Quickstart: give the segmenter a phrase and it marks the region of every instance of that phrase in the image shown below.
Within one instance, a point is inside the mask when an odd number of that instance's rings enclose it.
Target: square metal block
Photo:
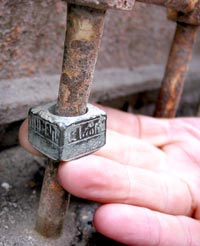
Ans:
[[[98,108],[90,104],[87,105],[87,111],[84,115],[72,117],[65,117],[54,115],[55,103],[50,103],[45,105],[41,106],[34,107],[29,110],[28,123],[29,121],[29,140],[33,147],[41,152],[45,155],[52,159],[57,160],[63,160],[67,161],[75,159],[84,156],[93,152],[97,150],[101,147],[106,144],[106,113]]]

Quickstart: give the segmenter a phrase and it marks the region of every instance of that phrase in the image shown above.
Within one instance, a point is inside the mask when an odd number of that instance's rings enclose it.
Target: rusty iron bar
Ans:
[[[37,218],[36,223],[36,231],[37,231],[41,234],[46,237],[55,237],[59,236],[62,230],[62,227],[66,209],[66,207],[67,201],[66,203],[67,198],[65,190],[59,185],[56,179],[57,172],[57,168],[60,162],[56,162],[50,159],[46,160],[48,161],[43,182],[42,191],[41,190],[40,200]]]
[[[91,82],[93,78],[93,75],[97,58],[100,41],[103,31],[105,11],[92,8],[75,5],[71,4],[68,8],[69,8],[67,21],[67,29],[65,42],[63,64],[59,92],[57,105],[56,110],[56,114],[63,116],[74,116],[84,114],[86,111],[86,107],[91,87]]]
[[[141,2],[149,4],[154,4],[164,6],[168,8],[171,8],[181,12],[186,13],[193,11],[198,0],[138,0],[136,1]]]
[[[67,23],[67,27],[64,48],[64,52],[62,72],[60,81],[60,85],[56,110],[56,114],[63,116],[77,116],[85,113],[90,92],[98,51],[103,30],[105,15],[105,10],[99,10],[81,6],[70,4],[68,6]],[[41,193],[39,207],[36,222],[36,231],[46,237],[58,237],[62,230],[63,222],[66,209],[66,192],[58,183],[56,179],[57,170],[59,163],[49,159],[46,169]]]
[[[181,23],[177,23],[176,31],[169,55],[164,77],[158,98],[155,113],[155,117],[169,118],[173,118],[175,116],[179,103],[188,69],[189,63],[192,57],[193,45],[195,41],[196,33],[197,35],[198,26]]]

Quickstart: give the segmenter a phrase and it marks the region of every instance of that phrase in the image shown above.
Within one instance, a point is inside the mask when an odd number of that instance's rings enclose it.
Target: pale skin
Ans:
[[[58,179],[61,185],[69,192],[76,196],[87,199],[99,202],[103,204],[96,211],[94,215],[94,227],[101,233],[125,245],[148,246],[152,245],[161,246],[200,246],[200,197],[199,193],[200,187],[200,118],[155,119],[150,117],[133,115],[108,108],[102,108],[107,112],[108,118],[107,145],[100,150],[93,154],[74,161],[67,162],[62,162],[59,167],[58,174]],[[27,139],[27,121],[25,121],[22,126],[19,133],[21,145],[29,151],[35,154],[39,154],[30,144]]]

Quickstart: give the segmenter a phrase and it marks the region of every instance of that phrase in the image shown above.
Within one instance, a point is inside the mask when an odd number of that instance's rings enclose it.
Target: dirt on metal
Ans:
[[[182,23],[177,23],[177,26],[173,42],[169,56],[167,65],[159,96],[156,107],[155,115],[156,117],[171,118],[175,116],[179,103],[183,88],[185,80],[186,75],[188,70],[188,66],[192,56],[193,46],[196,36],[198,28],[197,26],[190,25]]]

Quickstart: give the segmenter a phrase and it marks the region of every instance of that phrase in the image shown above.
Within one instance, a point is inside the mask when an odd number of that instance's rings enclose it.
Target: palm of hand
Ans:
[[[173,180],[177,183],[177,186],[180,185],[180,190],[178,190],[178,194],[176,193],[177,189],[176,184],[173,188],[173,182],[170,183],[171,190],[167,191],[171,194],[171,210],[171,214],[178,214],[190,216],[195,218],[200,219],[200,198],[198,194],[200,185],[200,157],[199,153],[200,139],[200,132],[196,128],[191,125],[192,119],[190,123],[181,121],[180,128],[175,132],[174,141],[163,146],[162,149],[166,157],[165,167],[165,171],[168,177],[169,182]]]
[[[97,229],[105,235],[123,243],[130,245],[168,245],[172,246],[187,245],[200,245],[200,237],[199,233],[200,227],[200,199],[198,193],[200,185],[200,157],[199,153],[200,139],[200,129],[198,126],[200,120],[196,118],[165,120],[160,120],[142,116],[137,117],[109,109],[107,109],[108,117],[108,141],[107,145],[93,156],[86,157],[68,164],[60,167],[60,180],[64,187],[75,195],[107,204],[100,207],[95,214],[94,222]]]
[[[95,212],[94,223],[98,231],[120,242],[130,245],[162,245],[179,246],[188,245],[200,245],[200,197],[198,193],[200,185],[200,157],[199,153],[200,139],[200,120],[196,118],[165,120],[160,120],[142,116],[137,117],[110,109],[106,109],[108,116],[108,141],[105,147],[93,155],[89,156],[67,163],[62,163],[59,168],[58,177],[60,182],[66,190],[75,195],[84,198],[100,202],[104,204]],[[22,143],[30,152],[31,148],[26,139]]]

